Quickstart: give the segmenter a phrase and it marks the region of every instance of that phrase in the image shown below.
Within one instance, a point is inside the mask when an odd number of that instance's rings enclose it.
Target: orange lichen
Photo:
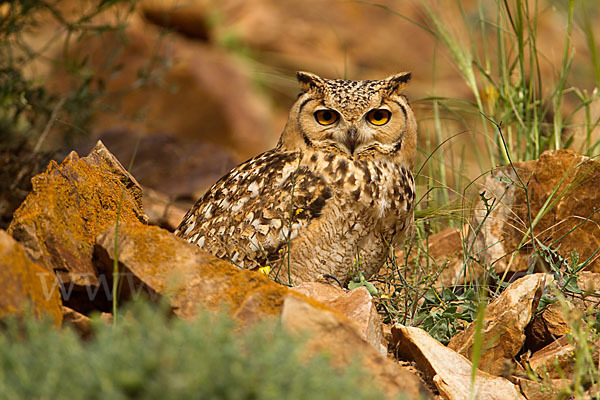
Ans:
[[[54,285],[55,276],[30,260],[20,245],[4,232],[0,230],[0,317],[9,314],[25,314],[29,313],[37,317],[49,317],[59,325],[62,320],[61,304],[58,287]]]
[[[94,270],[91,261],[93,246],[96,236],[114,223],[118,212],[121,221],[139,220],[142,213],[135,195],[120,181],[123,176],[115,174],[115,168],[101,157],[92,155],[81,159],[73,152],[59,165],[52,161],[44,173],[32,178],[33,190],[15,213],[13,221],[9,228],[9,233],[24,244],[31,256],[48,269],[64,269],[70,272],[94,274]],[[120,202],[122,206],[119,212]]]

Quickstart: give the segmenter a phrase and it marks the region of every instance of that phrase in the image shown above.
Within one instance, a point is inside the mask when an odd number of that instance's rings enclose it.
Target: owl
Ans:
[[[374,274],[386,260],[392,246],[401,244],[408,232],[412,231],[415,188],[412,172],[416,153],[417,122],[408,101],[402,93],[411,73],[400,73],[381,80],[354,81],[325,79],[311,73],[297,72],[297,78],[302,91],[291,109],[287,123],[275,148],[250,159],[232,170],[207,191],[187,213],[175,233],[186,240],[244,269],[260,269],[282,284],[294,285],[307,281],[321,280],[326,275],[344,283],[360,271],[367,278]]]

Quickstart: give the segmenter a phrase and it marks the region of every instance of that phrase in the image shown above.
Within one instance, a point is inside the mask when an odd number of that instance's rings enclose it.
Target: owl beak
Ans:
[[[351,155],[353,155],[356,148],[357,143],[358,139],[357,131],[356,127],[350,127],[347,132],[346,140],[345,143],[347,147],[350,151]]]

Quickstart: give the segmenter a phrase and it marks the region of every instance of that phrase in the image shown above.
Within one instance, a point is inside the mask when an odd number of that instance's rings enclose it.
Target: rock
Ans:
[[[61,305],[59,292],[54,284],[54,274],[48,271],[32,261],[30,259],[20,244],[15,241],[6,231],[0,229],[0,318],[9,315],[27,316],[32,315],[39,318],[50,318],[55,324],[60,325],[62,321]]]
[[[582,271],[579,275],[577,280],[579,288],[585,292],[592,293],[597,293],[600,289],[600,273],[595,273],[587,271]]]
[[[68,307],[63,306],[62,309],[63,320],[63,324],[70,326],[77,332],[82,339],[89,339],[93,333],[91,323],[92,325],[91,319],[87,316],[76,311]],[[113,315],[109,313],[100,313],[99,320],[108,325],[113,324]]]
[[[474,386],[471,388],[472,364],[466,358],[441,344],[420,328],[397,325],[391,329],[397,341],[397,350],[401,356],[416,362],[418,367],[439,391],[442,399],[448,400],[469,399],[476,398],[480,400],[496,400],[524,399],[515,385],[505,378],[494,376],[482,371],[477,370]],[[475,395],[471,395],[473,390]]]
[[[355,323],[324,305],[317,302],[311,303],[305,297],[275,283],[265,276],[257,272],[241,270],[158,227],[139,224],[119,225],[117,240],[118,256],[121,269],[123,299],[132,297],[141,291],[166,297],[176,314],[182,318],[192,318],[200,307],[212,310],[226,308],[238,320],[249,323],[280,315],[285,326],[293,332],[307,327],[315,336],[317,344],[313,344],[311,348],[332,351],[335,355],[334,365],[348,365],[356,355],[364,357],[370,370],[380,374],[381,386],[391,393],[410,388],[417,394],[421,388],[416,377],[406,374],[397,366],[383,357],[361,337]],[[115,228],[111,227],[97,238],[96,255],[100,267],[108,276],[111,272],[115,238]],[[325,315],[330,324],[325,328],[316,322],[318,329],[307,322],[306,318],[313,317]],[[348,297],[365,296],[359,292]],[[337,306],[345,302],[337,300]]]
[[[125,300],[144,293],[150,296],[161,296],[169,302],[175,314],[184,319],[193,318],[200,308],[214,311],[225,309],[242,324],[246,324],[281,316],[284,326],[294,333],[305,328],[316,335],[310,349],[331,350],[334,356],[332,362],[336,365],[347,365],[356,357],[362,357],[369,371],[378,376],[376,384],[386,392],[395,393],[404,389],[408,394],[419,393],[423,389],[417,378],[382,356],[359,335],[356,323],[325,305],[277,284],[259,272],[243,270],[215,257],[196,246],[158,227],[136,223],[119,225],[118,232],[113,225],[98,237],[95,254],[99,269],[108,276],[112,274],[115,240],[117,234],[118,257],[122,282],[119,298]],[[321,316],[326,316],[327,324],[323,326],[320,320]],[[314,326],[309,324],[307,318],[316,318]]]
[[[522,378],[518,378],[517,381],[522,392],[527,399],[528,400],[554,400],[566,397],[560,397],[561,391],[570,385],[571,381],[567,379],[553,379],[547,382],[538,382]]]
[[[124,300],[138,295],[142,292],[152,296],[160,295],[168,299],[177,316],[188,319],[194,317],[200,307],[215,311],[226,307],[234,314],[245,300],[261,287],[267,291],[255,292],[260,294],[259,309],[261,319],[270,316],[278,315],[282,302],[282,296],[288,290],[274,283],[267,277],[257,272],[243,271],[195,246],[159,227],[137,224],[119,224],[117,238],[118,258],[121,268],[122,290],[119,297]],[[116,230],[114,225],[97,237],[95,252],[98,268],[108,276],[112,277]]]
[[[131,166],[129,171],[144,188],[148,187],[165,194],[172,199],[191,198],[195,200],[227,172],[237,165],[236,157],[231,150],[224,146],[195,140],[184,140],[165,133],[158,132],[148,135],[117,128],[102,132],[98,137],[118,160],[127,167]],[[89,149],[89,144],[83,144],[78,148]]]
[[[438,267],[444,266],[437,281],[444,287],[452,287],[470,280],[477,275],[469,274],[465,280],[465,272],[463,269],[463,234],[459,229],[453,228],[448,228],[431,235],[427,238],[428,254]]]
[[[522,232],[526,231],[523,220],[519,220],[519,216],[523,214],[526,209],[524,192],[516,186],[505,182],[518,182],[517,176],[511,167],[502,167],[495,170],[492,175],[484,179],[480,192],[488,199],[490,204],[494,202],[495,207],[489,213],[483,202],[478,203],[474,208],[473,216],[471,224],[474,230],[480,229],[475,239],[471,231],[467,241],[473,242],[473,253],[478,254],[483,265],[494,265],[497,273],[504,273],[509,264],[511,255],[522,239]],[[516,254],[510,269],[513,272],[527,270],[530,253],[526,247]],[[515,162],[514,167],[521,179],[525,181],[531,178],[537,161]]]
[[[74,330],[81,338],[86,339],[90,337],[92,332],[90,324],[90,318],[85,315],[78,312],[68,307],[63,306],[62,308],[63,324],[66,326],[71,326]]]
[[[100,304],[102,299],[90,299],[86,292],[91,287],[99,284],[92,258],[92,252],[96,236],[114,223],[118,214],[123,223],[133,221],[145,223],[146,217],[142,210],[142,192],[138,183],[108,151],[100,141],[88,156],[80,159],[74,151],[59,165],[52,160],[44,173],[36,176],[32,180],[33,190],[15,213],[8,232],[23,245],[29,256],[52,274],[58,273],[64,303],[80,311],[96,309],[88,304],[97,300]]]
[[[540,350],[532,354],[527,360],[530,368],[543,379],[570,379],[573,377],[575,365],[576,349],[574,343],[576,339],[571,339],[566,335],[557,339]],[[597,337],[588,341],[591,359],[593,365],[597,365],[600,357],[600,342]]]
[[[387,355],[387,345],[384,344],[382,325],[372,297],[366,288],[362,287],[349,291],[345,291],[338,287],[327,284],[315,282],[307,282],[291,289],[308,297],[327,305],[332,309],[344,315],[356,323],[357,327],[357,331],[363,339],[369,343],[383,355]]]
[[[311,304],[295,296],[288,295],[284,299],[281,319],[284,327],[293,333],[310,335],[307,344],[307,356],[324,351],[331,356],[331,361],[334,366],[343,367],[350,365],[355,360],[359,360],[364,370],[368,371],[374,378],[374,383],[383,391],[387,398],[394,398],[400,395],[410,399],[423,398],[431,399],[432,395],[425,387],[416,375],[401,367],[393,361],[381,355],[358,334],[352,324],[348,324],[346,318],[316,304]]]
[[[583,311],[589,314],[592,314],[596,312],[600,304],[600,302],[597,295],[600,290],[600,273],[596,273],[588,271],[581,271],[577,277],[577,281],[578,287],[584,292],[579,296],[574,296],[569,298],[569,304],[575,309]]]
[[[557,379],[572,375],[574,366],[574,354],[575,348],[569,341],[568,336],[563,336],[533,354],[528,360],[530,368],[543,379]]]
[[[566,334],[557,338],[549,344],[529,356],[525,354],[521,357],[523,366],[527,363],[530,369],[544,380],[559,379],[572,379],[574,376],[574,370],[578,361],[577,357],[581,357],[581,362],[585,363],[589,362],[593,365],[598,365],[600,354],[600,341],[597,334],[587,326],[582,310],[573,308],[567,314],[569,326],[569,330],[573,330],[573,336]],[[587,343],[581,345],[577,342],[583,335],[589,335],[587,338]]]
[[[542,243],[553,243],[553,248],[563,257],[569,260],[571,251],[577,252],[580,260],[587,260],[600,246],[600,213],[595,212],[600,200],[600,193],[597,189],[600,184],[600,164],[596,161],[567,150],[545,151],[538,160],[513,164],[522,181],[528,183],[531,214],[534,218],[538,215],[553,192],[558,187],[545,212],[533,229],[535,237]],[[483,264],[495,265],[496,271],[502,273],[510,266],[511,272],[524,271],[529,267],[532,245],[529,240],[519,251],[511,265],[510,260],[528,228],[529,215],[524,190],[506,181],[518,182],[517,177],[511,167],[503,167],[494,171],[494,175],[503,181],[491,177],[486,178],[482,186],[486,197],[496,201],[494,209],[487,218],[483,203],[476,206],[472,226],[477,227],[482,226],[472,252],[479,255]],[[586,267],[589,271],[600,272],[600,260],[597,258]],[[538,264],[535,270],[542,272],[543,266]]]
[[[554,341],[557,338],[566,334],[568,330],[568,323],[565,317],[563,307],[558,301],[547,306],[542,312],[535,316],[531,322],[527,327],[525,331],[526,336],[525,345],[525,349],[535,352]]]
[[[196,0],[192,2],[185,0],[144,0],[140,2],[141,10],[144,16],[150,21],[158,25],[181,33],[189,37],[201,40],[206,41],[210,38],[209,15],[208,5],[206,1],[200,1]]]
[[[547,274],[534,274],[520,278],[507,287],[501,295],[491,303],[487,307],[483,323],[483,344],[484,348],[480,359],[479,368],[491,374],[500,375],[506,370],[507,363],[512,363],[514,358],[523,346],[525,339],[525,328],[533,316],[542,293],[544,285],[546,279],[551,279]],[[447,347],[470,359],[474,341],[475,322],[472,322],[464,331],[454,336]]]
[[[432,282],[433,287],[452,287],[465,283],[465,272],[463,268],[462,233],[458,228],[448,228],[436,233],[432,234],[422,241],[419,246],[427,247],[428,251],[410,251],[407,256],[404,250],[398,248],[394,249],[394,256],[398,265],[406,264],[407,268],[420,268],[419,265],[427,265],[435,276],[436,281]],[[405,282],[398,277],[398,273],[391,263],[385,263],[377,274],[378,279],[373,281],[375,286],[383,298],[392,298],[399,295],[395,293],[396,288],[405,286]],[[483,271],[480,267],[475,271],[468,271],[466,282],[476,277]]]
[[[182,206],[179,202],[172,201],[165,194],[150,189],[144,188],[143,204],[144,210],[148,217],[148,223],[151,225],[156,225],[173,232],[178,226],[183,219],[186,213],[193,205],[191,202]]]
[[[170,136],[184,143],[209,143],[226,149],[234,154],[237,162],[243,161],[265,150],[276,141],[277,131],[272,127],[270,112],[266,100],[250,79],[251,74],[244,65],[228,54],[223,48],[192,40],[176,34],[166,35],[163,30],[150,23],[137,12],[128,17],[126,31],[118,33],[105,32],[101,35],[88,35],[69,47],[72,57],[86,57],[86,65],[105,86],[102,99],[103,107],[93,110],[93,120],[89,129],[95,139],[102,132],[116,129],[129,133],[133,132],[148,136],[156,134]],[[59,93],[66,93],[72,84],[71,74],[58,64],[49,81],[49,87]],[[196,26],[202,26],[204,21],[196,21]]]

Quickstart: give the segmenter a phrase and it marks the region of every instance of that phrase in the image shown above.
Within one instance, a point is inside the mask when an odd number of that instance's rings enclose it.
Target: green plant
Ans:
[[[196,320],[191,322],[169,317],[165,309],[156,309],[146,303],[137,303],[123,308],[120,323],[113,327],[97,319],[93,321],[93,336],[86,341],[82,341],[69,329],[58,330],[45,323],[29,320],[23,326],[12,320],[0,336],[0,396],[4,399],[39,398],[76,398],[149,399],[172,398],[235,399],[378,399],[382,396],[369,385],[357,365],[344,369],[332,369],[326,356],[320,355],[306,361],[302,344],[273,323],[244,330],[244,334],[237,334],[233,321],[225,316],[202,313]]]
[[[566,86],[572,70],[574,54],[572,43],[576,0],[569,0],[566,4],[566,35],[563,45],[561,65],[555,66],[555,77],[549,77],[541,67],[543,59],[538,42],[539,21],[543,11],[539,1],[518,0],[513,2],[504,0],[491,7],[478,0],[478,15],[470,15],[457,3],[468,38],[466,42],[448,28],[446,24],[426,1],[422,2],[432,24],[431,31],[449,52],[474,97],[477,112],[503,123],[507,131],[507,150],[502,144],[499,136],[495,135],[496,149],[488,142],[488,155],[493,162],[498,157],[508,163],[508,153],[520,160],[536,159],[546,149],[568,148],[573,144],[574,133],[566,131],[580,127],[573,125],[576,113],[582,109],[589,117],[590,107],[599,98],[597,90],[592,94]],[[592,151],[598,145],[591,139],[591,133],[599,121],[588,119],[583,129],[587,140],[582,144],[586,153]],[[599,63],[593,30],[588,28],[585,32],[592,64],[597,67]],[[565,96],[570,96],[575,104],[572,111],[566,113],[563,107]],[[589,14],[583,16],[585,26],[589,26]],[[484,130],[486,123],[482,120]]]
[[[58,143],[69,146],[74,137],[84,133],[94,110],[94,105],[103,94],[105,83],[100,73],[91,67],[88,55],[78,55],[71,51],[72,45],[91,36],[111,32],[121,35],[125,28],[127,18],[136,0],[85,1],[79,4],[81,12],[77,15],[68,15],[57,2],[33,0],[16,0],[1,3],[0,34],[0,134],[3,148],[26,142],[35,152],[42,150],[54,125],[60,122]],[[59,93],[47,87],[46,77],[35,73],[41,65],[65,68],[71,83],[67,92]],[[41,23],[56,25],[53,34],[41,41],[34,39]],[[104,73],[117,71],[121,66],[106,64]],[[110,23],[102,19],[108,13],[114,13]],[[61,51],[57,51],[58,46],[62,47]],[[50,150],[57,149],[51,146]]]
[[[69,151],[77,138],[84,136],[105,92],[105,76],[118,71],[122,67],[115,62],[107,62],[97,69],[93,67],[89,54],[82,54],[72,50],[81,42],[91,37],[109,33],[121,38],[123,43],[127,19],[136,0],[89,0],[77,3],[77,13],[65,10],[64,3],[56,1],[24,0],[0,1],[0,223],[2,228],[6,228],[14,211],[31,189],[30,178],[41,171],[55,153]],[[62,71],[60,92],[50,84],[51,70],[57,76]],[[109,61],[121,49],[117,46],[104,54]],[[51,35],[40,34],[51,25]]]

